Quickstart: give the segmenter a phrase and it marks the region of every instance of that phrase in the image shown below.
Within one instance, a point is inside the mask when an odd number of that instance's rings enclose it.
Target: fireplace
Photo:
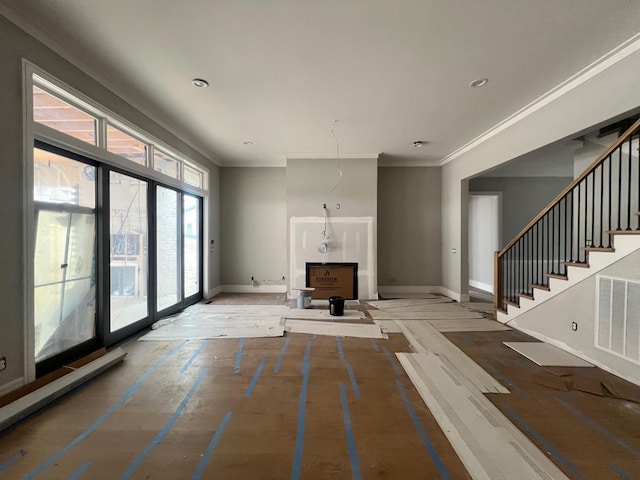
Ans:
[[[310,262],[306,262],[306,287],[313,287],[312,299],[327,299],[332,296],[340,296],[346,299],[358,299],[358,263],[344,262],[320,263]]]

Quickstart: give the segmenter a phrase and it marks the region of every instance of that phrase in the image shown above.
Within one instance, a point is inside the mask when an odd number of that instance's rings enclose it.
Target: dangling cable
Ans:
[[[334,137],[336,144],[336,165],[338,172],[339,176],[336,182],[333,186],[329,191],[331,192],[337,187],[341,180],[343,175],[343,172],[340,166],[339,142],[337,137],[334,132],[338,120],[334,120],[332,128],[330,134]]]

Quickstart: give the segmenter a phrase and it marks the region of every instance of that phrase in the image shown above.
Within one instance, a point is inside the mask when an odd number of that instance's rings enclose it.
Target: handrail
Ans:
[[[587,266],[589,249],[612,250],[611,232],[633,230],[640,233],[640,217],[634,215],[640,211],[640,158],[638,154],[640,139],[640,120],[638,120],[608,148],[578,177],[566,187],[500,251],[494,253],[494,306],[496,310],[506,310],[508,304],[519,305],[520,296],[532,297],[534,288],[548,288],[548,278],[553,277],[566,278],[567,265]]]
[[[591,173],[619,147],[631,134],[636,128],[640,127],[640,118],[615,142],[602,154],[578,177],[571,183],[559,194],[528,224],[501,250],[498,252],[498,256],[501,256],[510,248],[535,224],[545,215],[579,183]]]

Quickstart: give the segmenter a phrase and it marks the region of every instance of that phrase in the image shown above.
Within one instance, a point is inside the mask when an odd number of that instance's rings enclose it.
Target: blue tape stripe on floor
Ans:
[[[345,363],[345,358],[342,344],[342,340],[341,337],[337,336],[336,335],[336,340],[338,348],[340,360],[341,363]]]
[[[245,397],[248,398],[251,394],[256,385],[268,358],[268,357],[269,356],[265,355],[258,368],[245,394]]]
[[[13,465],[27,453],[25,450],[20,450],[20,452],[6,461],[2,464],[0,464],[0,473],[2,473]]]
[[[244,339],[241,338],[239,341],[238,349],[235,362],[234,373],[238,373],[240,372],[241,360],[243,351]]]
[[[384,345],[383,347],[381,347],[384,352],[394,371],[396,375],[400,375],[402,374],[402,370],[398,363],[394,357],[388,350]]]
[[[614,464],[609,464],[610,469],[622,480],[635,480],[633,479],[635,478],[628,474],[623,470],[621,468]]]
[[[75,438],[55,454],[44,462],[33,471],[26,476],[24,480],[31,480],[39,475],[46,469],[57,461],[61,457],[100,426],[107,418],[117,410],[141,387],[143,382],[151,375],[156,368],[170,357],[187,343],[187,339],[183,341],[171,350],[153,365],[126,391],[122,395],[119,401],[115,404],[104,414],[82,433]]]
[[[301,473],[305,426],[306,406],[306,401],[309,379],[310,359],[311,341],[308,341],[307,347],[302,367],[303,381],[299,402],[298,423],[296,439],[296,446],[292,471],[292,480],[299,480]]]
[[[121,477],[121,480],[128,480],[151,452],[166,436],[179,417],[189,401],[197,389],[204,379],[208,371],[208,368],[204,368],[201,372],[191,388],[163,428],[136,459],[134,461]]]
[[[88,461],[87,461],[78,468],[69,478],[69,480],[78,480],[85,472],[89,467],[92,464]]]
[[[186,371],[193,362],[200,354],[204,349],[209,341],[208,339],[205,339],[202,344],[197,350],[185,364],[180,371],[181,373],[185,373]]]
[[[278,358],[276,364],[274,368],[274,373],[279,373],[284,356],[285,353],[290,341],[291,337],[286,337],[285,341]]]
[[[351,382],[354,392],[356,399],[359,399],[361,396],[359,388],[351,365],[347,363],[347,368]]]
[[[440,475],[440,478],[448,480],[450,478],[448,473],[420,421],[412,405],[407,396],[401,381],[400,379],[396,379],[396,384],[409,415],[432,459],[436,468]]]
[[[232,412],[228,412],[225,416],[209,444],[197,468],[192,477],[192,480],[199,480],[202,476],[219,441],[232,416]]]
[[[639,451],[631,446],[623,440],[619,438],[604,427],[591,419],[581,412],[573,405],[566,402],[557,396],[552,394],[552,397],[564,407],[587,424],[599,432],[615,442],[638,458],[640,458],[640,451]]]
[[[355,480],[359,480],[362,478],[358,459],[350,416],[348,404],[345,387],[343,383],[339,384],[345,429],[347,440],[348,450],[351,464],[352,474],[352,478]]]
[[[374,351],[379,352],[380,350],[380,349],[376,341],[372,337],[371,342],[373,346],[374,350]]]
[[[525,431],[538,442],[552,455],[562,464],[575,476],[578,478],[584,478],[580,470],[558,450],[553,445],[522,418],[510,407],[504,402],[499,402],[499,405],[508,416],[518,425],[520,429]]]

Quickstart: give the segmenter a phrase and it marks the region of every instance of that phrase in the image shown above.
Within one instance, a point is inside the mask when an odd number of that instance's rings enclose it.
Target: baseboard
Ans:
[[[448,297],[456,301],[461,303],[464,302],[469,302],[470,298],[469,294],[462,294],[448,289],[440,285],[439,289],[439,293]]]
[[[25,378],[21,377],[0,386],[0,397],[11,392],[12,391],[23,386],[25,384],[24,379]]]
[[[247,285],[223,285],[219,287],[223,293],[286,293],[287,289],[286,285],[259,285],[255,286]]]
[[[493,292],[493,285],[488,284],[470,279],[469,281],[469,285],[473,287],[492,294]]]
[[[222,286],[218,286],[209,290],[209,292],[204,296],[208,299],[210,299],[222,293]]]

